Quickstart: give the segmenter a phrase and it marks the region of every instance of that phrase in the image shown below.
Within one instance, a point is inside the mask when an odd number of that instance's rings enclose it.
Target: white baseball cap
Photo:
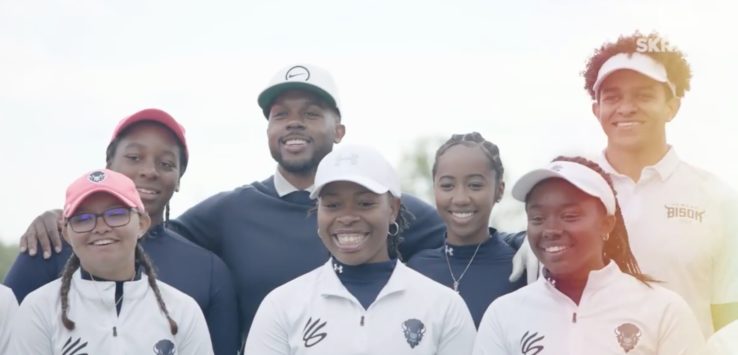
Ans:
[[[346,181],[358,184],[377,194],[389,192],[395,197],[401,197],[400,179],[396,171],[386,159],[377,151],[371,147],[358,145],[343,145],[336,148],[322,159],[318,166],[315,178],[314,187],[310,197],[314,199],[318,198],[323,187],[331,182]]]
[[[287,66],[277,72],[272,79],[269,84],[259,95],[257,100],[259,105],[262,109],[264,116],[268,118],[269,112],[274,101],[279,95],[288,90],[294,89],[305,90],[315,93],[324,99],[340,113],[339,107],[340,107],[337,87],[331,75],[324,69],[313,65],[303,64]]]
[[[551,178],[562,178],[587,194],[597,198],[602,202],[607,211],[608,215],[614,215],[616,208],[616,198],[610,186],[607,182],[599,173],[584,165],[578,163],[566,161],[555,161],[550,163],[544,168],[540,169],[536,169],[522,176],[514,185],[512,191],[512,196],[521,202],[525,202],[528,195],[535,186],[544,180]]]
[[[635,71],[656,81],[666,84],[671,90],[672,94],[676,95],[676,90],[674,84],[669,81],[667,72],[665,66],[648,55],[637,52],[632,53],[619,53],[609,58],[601,67],[596,80],[593,86],[593,90],[596,97],[599,97],[599,90],[601,85],[608,76],[617,71],[626,69]]]

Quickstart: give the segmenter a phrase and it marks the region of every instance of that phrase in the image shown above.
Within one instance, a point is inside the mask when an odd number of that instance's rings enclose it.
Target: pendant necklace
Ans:
[[[457,279],[452,270],[450,263],[449,256],[450,252],[448,251],[452,248],[449,248],[448,244],[445,245],[445,256],[450,275],[453,281],[453,289],[459,294],[459,286],[460,282],[465,275],[468,270],[473,262],[483,242],[480,242],[477,246],[472,256],[464,269]]]

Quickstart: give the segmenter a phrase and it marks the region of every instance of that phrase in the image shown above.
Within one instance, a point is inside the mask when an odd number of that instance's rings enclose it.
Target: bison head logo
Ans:
[[[419,320],[415,319],[409,319],[402,323],[402,329],[406,339],[409,345],[413,348],[418,345],[422,340],[423,336],[425,332],[425,327],[423,323]]]
[[[641,330],[635,325],[631,323],[624,323],[616,328],[615,331],[616,336],[619,343],[626,353],[635,348],[641,335]]]

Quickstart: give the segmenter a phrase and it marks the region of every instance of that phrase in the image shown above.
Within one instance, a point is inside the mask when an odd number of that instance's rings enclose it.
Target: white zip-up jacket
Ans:
[[[461,297],[448,288],[426,277],[398,262],[390,278],[373,303],[365,310],[359,302],[342,284],[330,262],[272,291],[263,301],[258,310],[249,334],[244,355],[284,355],[291,354],[347,355],[362,354],[423,355],[463,355],[471,352],[476,330],[470,314]]]
[[[13,294],[12,290],[0,284],[0,355],[8,354],[8,347],[10,339],[10,331],[13,324],[13,318],[18,308],[18,304],[14,294]]]
[[[82,279],[78,269],[73,275],[69,293],[69,318],[75,322],[75,329],[71,331],[66,329],[61,321],[61,306],[59,293],[62,281],[58,279],[29,294],[22,303],[16,315],[11,344],[11,354],[56,355],[106,354],[111,355],[151,354],[156,355],[210,355],[213,351],[205,319],[197,303],[187,295],[162,282],[157,282],[163,299],[171,317],[178,324],[178,333],[172,336],[168,322],[158,305],[153,291],[149,286],[145,274],[138,280],[123,283],[123,294],[121,310],[117,316],[114,299],[115,293],[115,282],[92,281]]]
[[[497,299],[490,306],[483,317],[474,347],[473,355],[616,355],[689,355],[702,354],[704,350],[704,338],[697,322],[686,302],[673,292],[653,284],[649,287],[630,275],[623,273],[613,261],[600,270],[590,272],[588,280],[578,306],[543,277],[534,283]]]

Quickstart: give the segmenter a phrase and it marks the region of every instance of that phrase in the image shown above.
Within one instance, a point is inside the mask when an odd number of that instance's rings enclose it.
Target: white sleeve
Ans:
[[[471,352],[476,332],[473,320],[467,306],[463,300],[458,294],[452,294],[453,298],[450,303],[445,315],[443,323],[444,327],[442,332],[437,355],[449,355],[470,354]]]
[[[243,355],[286,355],[290,354],[289,337],[286,327],[283,314],[281,314],[282,307],[277,306],[273,294],[269,294],[262,302],[258,309],[253,321],[247,338]]]
[[[13,324],[12,320],[18,308],[18,304],[14,295],[10,289],[0,284],[0,354],[8,354],[11,327]]]
[[[11,338],[9,346],[10,354],[52,355],[53,351],[52,336],[53,328],[49,322],[48,318],[50,314],[56,314],[52,308],[45,309],[45,304],[38,294],[30,293],[24,300],[15,314],[11,331]]]
[[[181,323],[178,323],[178,332],[176,336],[177,342],[177,355],[212,355],[214,354],[209,332],[205,318],[198,304],[188,296],[184,303],[181,313],[187,315],[181,318]]]
[[[738,320],[726,326],[714,334],[709,340],[707,344],[707,354],[712,355],[731,355],[738,354]]]
[[[665,300],[668,302],[659,327],[659,336],[658,355],[703,355],[705,350],[705,340],[698,322],[690,308],[684,300],[679,296],[675,294],[670,294],[674,297],[670,300]]]
[[[486,310],[480,323],[474,345],[472,355],[501,355],[512,354],[505,348],[505,336],[501,326],[500,326],[497,313],[497,307],[494,301]]]
[[[711,304],[721,304],[738,303],[738,192],[726,187],[725,191],[722,195],[725,199],[722,205],[722,226],[723,242],[719,249],[719,253],[713,263],[713,288]]]

